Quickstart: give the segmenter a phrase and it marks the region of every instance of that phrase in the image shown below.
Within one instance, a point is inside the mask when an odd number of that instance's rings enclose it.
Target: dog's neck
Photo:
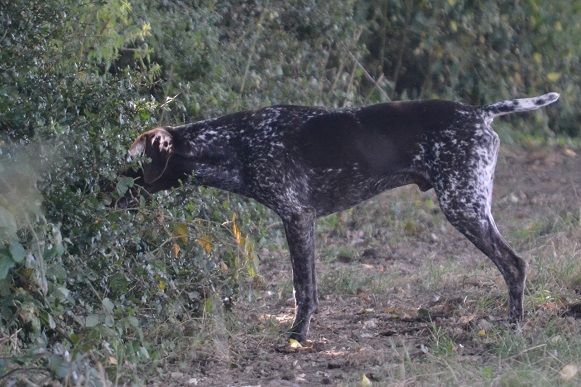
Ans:
[[[177,128],[173,131],[173,135],[181,139],[175,142],[183,145],[177,149],[174,162],[188,175],[193,176],[193,184],[213,187],[237,193],[243,194],[240,166],[236,149],[231,142],[232,136],[228,131],[219,131],[211,129],[204,129],[197,131],[187,127]]]

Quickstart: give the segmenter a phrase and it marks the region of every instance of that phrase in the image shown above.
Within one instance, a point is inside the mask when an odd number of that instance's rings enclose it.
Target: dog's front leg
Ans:
[[[295,314],[293,323],[290,332],[290,337],[304,343],[306,339],[312,314],[316,311],[318,305],[315,274],[315,245],[314,240],[315,212],[309,210],[294,214],[283,218],[283,221],[289,248],[293,272],[293,280],[295,303]]]

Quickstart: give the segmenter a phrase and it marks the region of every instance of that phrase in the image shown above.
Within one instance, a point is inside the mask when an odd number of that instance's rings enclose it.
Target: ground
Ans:
[[[259,386],[335,385],[540,385],[581,383],[577,370],[581,364],[581,155],[578,149],[561,146],[531,146],[503,147],[499,157],[495,183],[493,213],[502,234],[530,264],[525,300],[526,316],[523,326],[512,328],[505,323],[507,290],[500,274],[490,261],[447,223],[439,209],[433,191],[422,193],[413,185],[385,193],[348,211],[321,219],[317,226],[317,271],[320,295],[320,312],[314,317],[308,342],[303,348],[292,348],[287,344],[284,333],[291,323],[293,307],[290,265],[280,223],[273,224],[273,240],[263,243],[260,250],[260,279],[254,281],[229,310],[183,324],[183,338],[176,342],[174,352],[150,372],[148,383],[160,385],[246,385]]]

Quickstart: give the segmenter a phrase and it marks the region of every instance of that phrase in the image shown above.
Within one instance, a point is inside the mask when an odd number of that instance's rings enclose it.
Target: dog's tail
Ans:
[[[537,97],[508,100],[499,102],[484,106],[481,109],[492,118],[503,115],[520,112],[535,110],[557,101],[560,95],[554,91]]]

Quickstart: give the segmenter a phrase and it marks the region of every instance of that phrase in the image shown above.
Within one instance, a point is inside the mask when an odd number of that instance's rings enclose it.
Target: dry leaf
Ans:
[[[363,373],[362,378],[360,384],[363,387],[371,386],[372,384],[371,380],[364,374]]]
[[[569,381],[571,380],[576,376],[578,372],[578,368],[576,365],[572,364],[568,364],[562,368],[559,374],[562,380],[565,381]]]
[[[188,243],[188,228],[186,224],[182,223],[178,223],[174,225],[174,236],[176,237],[185,244]]]
[[[485,337],[487,335],[485,330],[484,329],[480,329],[477,334],[478,337]]]
[[[237,225],[236,218],[236,214],[233,214],[232,221],[232,232],[238,245],[243,245],[244,243],[244,239],[241,233],[239,226]]]
[[[295,349],[302,348],[302,347],[301,343],[296,340],[297,339],[289,338],[288,341],[289,347]]]
[[[569,148],[565,148],[564,150],[564,154],[570,157],[574,157],[576,156],[576,152]]]
[[[118,362],[116,358],[112,356],[109,356],[107,360],[110,365],[117,365],[118,363]]]
[[[178,257],[179,253],[181,249],[179,245],[175,241],[172,245],[172,246],[171,250],[174,257]]]
[[[213,247],[212,241],[210,236],[208,235],[203,235],[195,241],[201,246],[204,251],[208,254],[212,251]]]
[[[227,273],[229,269],[227,265],[227,264],[222,261],[219,264],[219,268],[220,272],[225,273]]]

